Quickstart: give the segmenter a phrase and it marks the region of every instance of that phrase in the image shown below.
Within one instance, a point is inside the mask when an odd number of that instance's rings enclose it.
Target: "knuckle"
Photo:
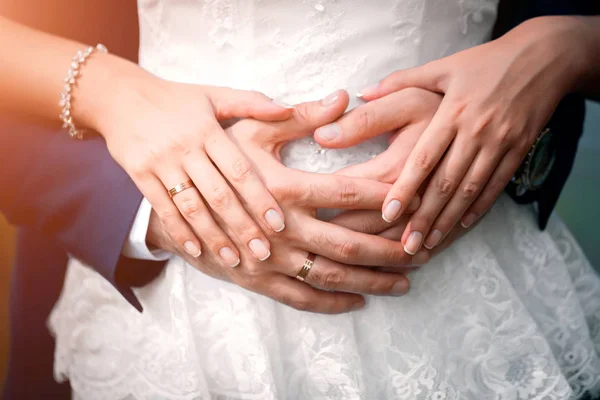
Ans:
[[[421,150],[419,150],[415,155],[413,161],[413,165],[418,169],[425,172],[430,172],[433,167],[432,159],[431,158],[427,151]]]
[[[283,299],[282,302],[297,310],[302,311],[311,311],[313,308],[313,304],[310,300],[302,298],[303,299],[297,298],[291,298],[288,296],[283,295]]]
[[[228,189],[220,186],[213,189],[210,199],[210,203],[213,208],[220,209],[226,208],[229,206],[231,199],[231,195]]]
[[[321,280],[320,284],[327,289],[335,289],[340,287],[344,283],[346,274],[343,270],[339,268],[335,268],[328,272],[322,274]]]
[[[347,260],[351,260],[357,257],[360,253],[360,244],[352,240],[345,240],[339,247],[338,251],[342,259]]]
[[[250,176],[252,172],[252,165],[246,160],[242,158],[238,158],[240,159],[235,160],[233,164],[233,172],[232,179],[237,182],[243,182],[247,180]]]
[[[195,217],[200,210],[201,208],[198,200],[193,198],[186,198],[181,201],[180,206],[180,210],[183,215],[189,218],[191,218]]]
[[[446,198],[450,196],[454,191],[455,185],[453,182],[448,179],[442,178],[437,181],[437,184],[439,195]]]
[[[456,99],[449,108],[448,114],[451,121],[455,121],[459,120],[464,113],[467,107],[468,101],[469,100],[463,99]]]
[[[463,198],[468,200],[472,199],[479,193],[480,185],[480,184],[473,182],[467,182],[463,187],[461,191],[461,194]]]
[[[263,236],[260,234],[258,229],[254,224],[249,221],[243,221],[245,222],[238,226],[235,229],[240,237],[249,238],[255,238]]]
[[[167,207],[163,207],[163,208],[156,210],[156,212],[161,222],[166,223],[172,219],[175,215],[172,209]]]

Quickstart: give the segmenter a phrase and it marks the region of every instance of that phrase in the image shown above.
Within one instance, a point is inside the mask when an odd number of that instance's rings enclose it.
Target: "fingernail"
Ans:
[[[326,125],[319,128],[314,132],[322,139],[326,141],[330,141],[335,139],[336,138],[337,138],[340,133],[340,128],[338,124],[336,123],[331,123],[333,124]]]
[[[382,215],[382,217],[386,222],[390,223],[394,221],[397,217],[402,207],[400,200],[395,200],[390,201],[386,207]]]
[[[404,247],[405,252],[411,255],[415,255],[422,245],[423,237],[422,233],[417,231],[415,231],[410,234]]]
[[[391,294],[396,295],[403,295],[407,293],[408,289],[408,284],[406,280],[401,280],[397,282],[396,282],[392,288],[391,293]]]
[[[435,229],[437,230],[435,230],[431,232],[426,240],[424,245],[426,248],[431,250],[433,247],[437,246],[442,239],[443,237],[443,233],[439,230]]]
[[[184,247],[187,253],[191,255],[192,257],[196,258],[200,256],[201,254],[201,250],[195,243],[191,241],[188,241],[184,243]]]
[[[419,266],[421,266],[425,264],[429,261],[429,256],[430,258],[429,252],[425,251],[420,251],[415,255],[413,256],[412,261],[412,265]]]
[[[250,249],[254,255],[259,261],[263,261],[269,258],[271,254],[269,250],[262,240],[258,239],[252,239],[249,243],[248,245]]]
[[[365,304],[365,303],[361,301],[354,304],[351,309],[353,311],[359,310],[363,308]]]
[[[365,96],[369,96],[375,94],[377,91],[379,87],[379,83],[367,87],[357,93],[356,94],[357,97],[361,98]]]
[[[461,224],[463,228],[469,228],[477,219],[477,214],[473,213],[470,213],[461,220]]]
[[[321,104],[324,106],[329,106],[335,103],[339,98],[339,91],[337,91],[329,95],[325,98],[321,100]]]
[[[277,105],[284,108],[288,109],[292,109],[296,108],[294,106],[282,101],[275,99],[273,99],[272,102]]]
[[[265,218],[267,222],[275,232],[280,232],[284,230],[285,226],[283,219],[283,217],[277,211],[273,209],[269,209],[265,214]]]
[[[219,251],[219,253],[222,258],[225,262],[225,263],[233,268],[237,267],[240,263],[240,259],[232,249],[228,247],[222,247]]]

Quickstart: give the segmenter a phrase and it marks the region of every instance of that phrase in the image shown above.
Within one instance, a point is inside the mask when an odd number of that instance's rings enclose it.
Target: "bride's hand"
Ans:
[[[283,120],[291,116],[292,110],[276,104],[262,94],[224,88],[168,82],[148,74],[136,72],[129,75],[129,79],[120,79],[114,104],[102,105],[102,118],[97,118],[90,124],[104,136],[111,154],[130,176],[157,213],[161,221],[180,249],[197,258],[205,249],[223,255],[226,262],[237,259],[239,252],[231,239],[235,238],[239,246],[251,249],[255,259],[264,260],[269,256],[270,243],[263,231],[271,235],[284,229],[284,214],[259,177],[252,165],[221,127],[219,121],[233,118],[248,117],[268,121]],[[194,186],[170,198],[167,190],[191,180]],[[213,218],[219,218],[229,229],[228,237]]]
[[[242,251],[240,265],[236,268],[227,268],[209,251],[197,260],[187,259],[200,270],[212,276],[231,281],[250,290],[263,294],[298,309],[328,313],[343,312],[362,307],[364,300],[359,294],[402,295],[408,290],[409,282],[403,274],[377,271],[362,266],[399,268],[428,262],[429,252],[423,251],[413,257],[406,254],[396,242],[379,236],[361,233],[330,223],[316,220],[316,208],[378,209],[391,185],[365,179],[323,174],[314,174],[286,168],[278,159],[279,150],[286,141],[309,134],[317,127],[335,120],[342,114],[349,102],[346,92],[339,92],[322,101],[296,106],[294,118],[284,122],[264,123],[253,120],[243,120],[227,129],[254,164],[269,189],[282,207],[286,215],[287,229],[279,235],[271,235],[273,254],[266,262],[259,263]],[[319,254],[304,283],[295,280],[309,252]],[[168,244],[156,243],[160,246],[168,248]]]
[[[375,100],[408,87],[417,87],[445,94],[440,108],[412,151],[383,206],[384,215],[391,221],[403,214],[402,206],[406,204],[435,169],[423,197],[420,210],[414,215],[402,238],[408,252],[417,251],[423,243],[428,249],[437,245],[459,220],[467,228],[488,210],[510,180],[562,97],[573,88],[580,64],[572,60],[581,59],[574,43],[585,42],[584,38],[577,39],[577,19],[566,17],[546,17],[528,21],[499,39],[455,54],[413,69],[393,73],[374,87],[363,91],[363,100]]]

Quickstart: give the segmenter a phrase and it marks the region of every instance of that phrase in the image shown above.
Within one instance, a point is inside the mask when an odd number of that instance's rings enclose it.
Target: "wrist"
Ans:
[[[105,136],[107,132],[106,128],[106,122],[111,120],[118,109],[123,107],[123,103],[129,97],[128,93],[136,91],[138,87],[143,85],[141,81],[148,80],[153,76],[131,62],[114,55],[97,53],[93,55],[81,70],[81,74],[77,81],[77,86],[74,93],[75,101],[73,105],[73,113],[76,123],[96,131]]]
[[[557,90],[559,99],[572,92],[576,91],[581,88],[583,78],[589,69],[591,53],[587,47],[588,42],[585,38],[589,33],[579,16],[545,16],[531,19],[523,23],[519,28],[524,28],[526,36],[532,39],[534,46],[540,51],[533,51],[542,69],[546,71],[548,78],[548,88]]]

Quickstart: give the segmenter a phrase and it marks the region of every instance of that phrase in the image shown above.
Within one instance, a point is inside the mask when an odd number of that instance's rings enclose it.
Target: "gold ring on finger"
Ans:
[[[301,269],[296,276],[296,279],[300,281],[304,282],[308,274],[313,266],[316,256],[315,254],[309,252],[307,257]]]
[[[186,190],[191,188],[195,188],[195,186],[191,180],[179,184],[169,190],[168,191],[169,196],[171,199],[176,195]]]

